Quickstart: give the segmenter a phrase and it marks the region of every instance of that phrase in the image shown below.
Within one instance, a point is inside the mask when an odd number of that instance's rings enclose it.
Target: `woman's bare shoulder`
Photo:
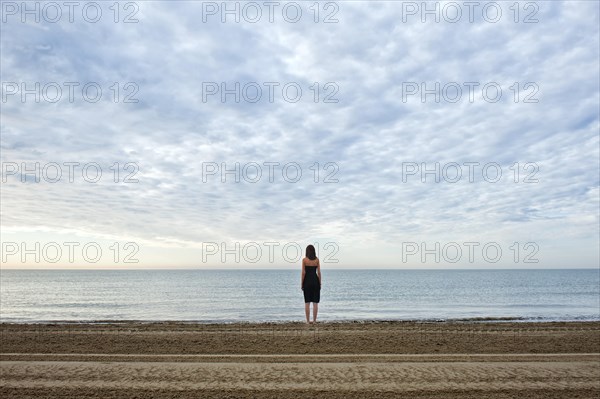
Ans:
[[[312,260],[308,258],[304,257],[302,261],[303,263],[308,265],[310,266],[314,266],[320,264],[319,259],[317,256],[316,258]]]

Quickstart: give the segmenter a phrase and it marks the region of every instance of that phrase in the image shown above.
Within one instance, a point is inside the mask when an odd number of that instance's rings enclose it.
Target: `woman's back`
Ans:
[[[304,285],[303,286],[305,289],[309,288],[310,289],[320,289],[320,283],[318,275],[319,259],[315,256],[313,260],[307,257],[303,259],[305,271]]]

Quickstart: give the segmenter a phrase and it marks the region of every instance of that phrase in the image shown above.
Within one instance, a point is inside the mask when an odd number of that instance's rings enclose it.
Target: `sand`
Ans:
[[[600,398],[600,322],[557,323],[467,322],[424,323],[406,322],[326,323],[311,328],[297,323],[275,324],[217,324],[109,322],[86,324],[0,325],[0,396],[11,398],[271,398]]]

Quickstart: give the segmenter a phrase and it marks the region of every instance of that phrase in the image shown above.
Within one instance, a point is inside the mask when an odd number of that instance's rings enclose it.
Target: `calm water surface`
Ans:
[[[43,270],[1,270],[0,275],[0,317],[3,322],[128,320],[174,320],[208,322],[298,321],[303,319],[303,301],[299,271],[290,270]],[[598,270],[578,269],[574,270],[323,270],[323,284],[319,316],[320,320],[418,320],[470,318],[507,318],[542,321],[557,320],[600,320],[600,274]]]

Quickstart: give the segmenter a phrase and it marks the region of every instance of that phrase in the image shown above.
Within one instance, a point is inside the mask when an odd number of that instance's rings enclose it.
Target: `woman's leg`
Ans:
[[[310,319],[310,303],[305,303],[305,309],[306,323],[309,323]]]
[[[318,303],[313,303],[313,322],[316,322],[317,318],[318,310]]]

